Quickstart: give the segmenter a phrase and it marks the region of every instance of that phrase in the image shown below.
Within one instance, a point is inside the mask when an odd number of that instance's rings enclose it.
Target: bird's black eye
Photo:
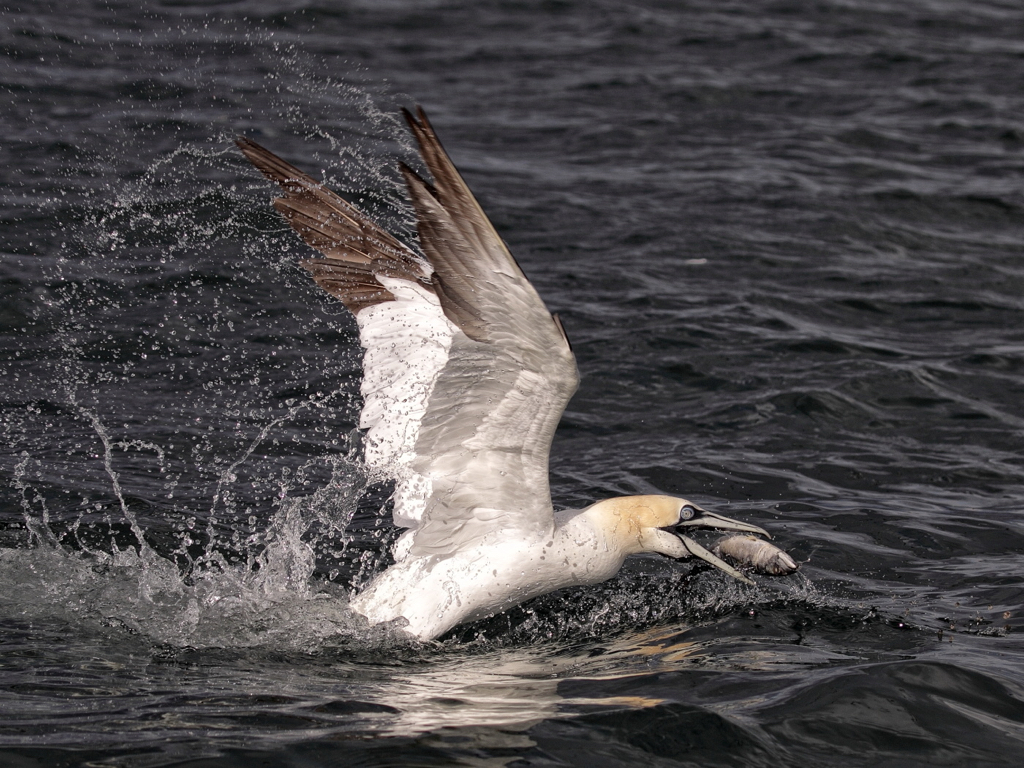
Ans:
[[[680,520],[690,520],[695,516],[696,512],[695,508],[689,505],[685,505],[687,506],[683,506],[680,512]]]

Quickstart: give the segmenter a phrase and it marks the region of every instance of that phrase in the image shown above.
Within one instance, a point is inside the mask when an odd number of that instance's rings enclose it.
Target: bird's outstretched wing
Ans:
[[[305,241],[325,256],[302,262],[320,286],[343,301],[356,316],[365,353],[360,427],[366,430],[366,462],[396,478],[395,522],[410,529],[398,554],[445,555],[498,530],[513,535],[543,534],[553,526],[548,477],[549,447],[560,416],[578,384],[577,366],[559,321],[549,313],[443,149],[422,109],[415,116],[404,111],[432,183],[403,164],[401,168],[415,212],[422,256],[374,224],[366,215],[302,172],[251,141],[239,139],[239,146],[254,165],[286,191],[274,204]]]

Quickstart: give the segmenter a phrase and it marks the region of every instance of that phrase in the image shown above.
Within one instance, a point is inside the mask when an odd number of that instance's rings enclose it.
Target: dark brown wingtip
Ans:
[[[416,105],[416,111],[421,125],[433,134],[433,129],[425,111],[421,105]]]
[[[437,198],[437,192],[434,186],[404,162],[399,161],[398,166],[411,196],[414,192],[414,187],[420,185],[428,191],[433,197]]]
[[[424,283],[422,260],[408,247],[375,223],[357,208],[302,171],[250,139],[239,137],[234,141],[244,155],[262,174],[282,187],[285,195],[274,200],[273,205],[303,241],[323,254],[325,259],[306,260],[303,265],[326,292],[340,299],[355,314],[364,308],[395,299],[375,277],[380,275]]]
[[[263,153],[269,152],[267,150],[255,142],[243,136],[237,136],[234,141],[236,145],[247,159],[255,166],[259,169],[259,165],[255,160]]]
[[[420,154],[433,173],[434,169],[430,156],[433,152],[430,146],[434,144],[447,161],[447,156],[422,106],[415,105],[416,115],[404,107],[400,109],[419,147]]]
[[[307,174],[256,142],[245,137],[239,137],[234,141],[246,158],[267,178],[276,183],[289,192],[294,193],[309,187],[322,187],[319,183]]]
[[[272,154],[265,148],[256,142],[244,136],[239,136],[234,139],[236,145],[250,162],[259,167],[256,159],[266,155]]]
[[[410,111],[409,109],[403,106],[401,110],[403,117],[411,129],[415,130],[416,124],[416,119]],[[416,108],[419,109],[418,105]]]
[[[415,115],[406,107],[401,107],[401,111],[403,116],[410,128],[414,131],[426,129],[433,133],[433,130],[425,111],[422,106],[418,104],[414,106],[415,111]]]

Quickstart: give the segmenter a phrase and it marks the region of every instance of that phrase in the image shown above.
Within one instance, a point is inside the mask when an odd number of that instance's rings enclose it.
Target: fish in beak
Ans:
[[[771,539],[770,534],[762,528],[713,513],[689,503],[680,508],[678,523],[670,527],[683,545],[688,556],[697,557],[738,580],[748,584],[755,584],[750,578],[692,539],[682,533],[681,529],[696,528],[709,528],[730,531],[756,534]]]
[[[753,581],[737,569],[730,565],[696,542],[685,535],[677,534],[678,538],[689,555],[701,559],[738,580],[750,585],[755,585]]]

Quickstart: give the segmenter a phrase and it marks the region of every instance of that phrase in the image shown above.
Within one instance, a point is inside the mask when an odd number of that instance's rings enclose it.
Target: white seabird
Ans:
[[[394,522],[407,530],[395,544],[395,562],[352,599],[351,607],[374,624],[397,620],[407,634],[420,640],[434,639],[458,624],[501,612],[526,600],[565,587],[598,583],[615,575],[628,555],[650,551],[674,558],[699,558],[747,583],[747,576],[680,532],[695,526],[768,535],[763,529],[709,512],[684,499],[659,495],[611,498],[579,510],[553,511],[548,480],[549,451],[556,426],[579,381],[575,359],[559,319],[550,314],[443,149],[422,109],[415,115],[403,110],[433,184],[402,163],[400,167],[415,211],[421,253],[389,234],[353,205],[259,145],[244,138],[237,142],[247,159],[286,191],[273,204],[303,239],[324,256],[301,262],[322,289],[341,300],[356,317],[364,350],[361,416],[367,466],[395,478]],[[789,573],[798,567],[786,553],[760,539],[732,536],[718,544],[717,551],[765,573]]]

